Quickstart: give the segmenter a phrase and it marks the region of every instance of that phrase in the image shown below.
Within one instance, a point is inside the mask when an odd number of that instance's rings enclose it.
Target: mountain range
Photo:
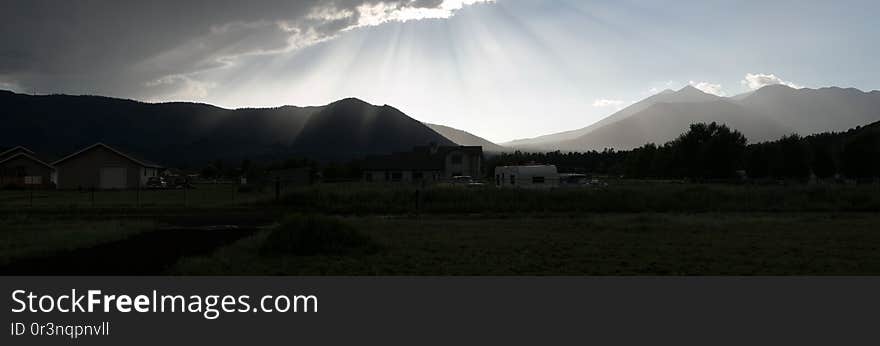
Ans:
[[[229,110],[205,104],[185,103],[150,103],[94,96],[45,95],[36,96],[0,91],[0,107],[3,111],[0,130],[0,146],[23,145],[49,157],[60,157],[97,142],[102,142],[161,163],[171,165],[199,164],[215,160],[282,160],[296,155],[322,160],[345,160],[369,155],[411,150],[415,146],[430,144],[457,145],[427,126],[390,106],[375,106],[354,98],[341,100],[321,107],[302,107],[286,106],[277,108]]]
[[[829,131],[841,131],[880,120],[880,91],[865,92],[855,89],[844,89],[835,87],[818,89],[796,89],[781,85],[770,85],[750,93],[731,97],[722,97],[705,93],[692,86],[688,86],[678,91],[666,90],[627,107],[596,123],[582,129],[504,143],[503,146],[526,151],[574,151],[601,150],[608,148],[627,150],[649,143],[664,143],[677,137],[693,122],[720,122],[740,131],[753,143],[775,139],[793,133],[804,135]]]
[[[59,157],[96,142],[102,142],[167,165],[196,165],[215,160],[280,160],[296,156],[307,157],[319,160],[346,160],[377,154],[405,151],[425,144],[482,146],[487,154],[514,150],[535,151],[583,151],[610,148],[625,150],[651,143],[664,143],[675,138],[695,122],[720,122],[740,131],[752,142],[772,140],[794,133],[803,135],[831,131],[843,131],[880,120],[880,92],[838,88],[798,89],[774,84],[743,95],[724,97],[708,94],[690,86],[677,91],[667,90],[631,105],[585,128],[497,145],[471,133],[442,125],[423,123],[388,105],[376,106],[354,98],[345,99],[324,106],[230,109],[195,103],[150,103],[97,96],[29,95],[0,90],[0,124],[0,146],[24,145],[48,157]]]

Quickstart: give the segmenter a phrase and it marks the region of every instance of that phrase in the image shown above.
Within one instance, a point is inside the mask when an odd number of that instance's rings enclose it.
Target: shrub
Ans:
[[[278,226],[271,231],[263,243],[262,250],[270,254],[285,254],[301,256],[324,255],[342,255],[356,253],[366,253],[375,251],[378,247],[373,240],[360,232],[351,225],[333,217],[310,215],[306,216],[296,215],[287,218]]]

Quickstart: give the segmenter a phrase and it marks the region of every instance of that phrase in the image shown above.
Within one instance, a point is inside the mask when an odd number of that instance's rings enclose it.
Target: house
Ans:
[[[55,170],[53,166],[38,158],[34,152],[22,146],[19,146],[0,153],[0,188],[9,187],[20,187],[18,188],[30,187],[45,188],[54,186],[53,178]]]
[[[34,152],[27,148],[22,146],[17,146],[10,149],[8,149],[4,148],[4,150],[0,150],[0,160],[2,160],[10,157],[17,154],[21,153],[25,153],[29,154],[34,155]]]
[[[556,166],[552,165],[531,165],[529,166],[500,166],[495,168],[495,186],[505,188],[549,188],[558,187],[560,183],[560,176]]]
[[[483,151],[481,146],[440,146],[432,145],[416,147],[412,152],[400,152],[389,155],[369,157],[363,163],[363,180],[367,182],[411,183],[422,182],[434,182],[449,181],[456,177],[480,177],[482,173]]]
[[[96,143],[52,163],[56,170],[56,182],[58,189],[133,189],[145,186],[148,179],[159,175],[159,171],[164,168],[159,165],[136,157],[102,143]]]

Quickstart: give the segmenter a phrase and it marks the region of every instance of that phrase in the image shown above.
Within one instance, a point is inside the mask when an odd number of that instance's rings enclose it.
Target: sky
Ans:
[[[177,101],[205,102],[228,108],[323,105],[346,97],[356,97],[374,104],[389,104],[422,121],[452,126],[498,142],[582,128],[652,94],[689,85],[713,94],[732,96],[772,84],[814,88],[830,86],[853,87],[867,91],[880,89],[880,46],[877,42],[880,2],[869,0],[814,1],[810,0],[680,0],[676,1],[644,0],[262,0],[126,1],[114,0],[2,0],[0,8],[0,89],[33,94],[61,93],[102,95],[154,102]]]

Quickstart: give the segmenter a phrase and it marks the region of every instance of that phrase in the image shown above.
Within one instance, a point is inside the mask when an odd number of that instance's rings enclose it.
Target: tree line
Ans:
[[[829,132],[804,137],[794,134],[773,141],[749,144],[743,134],[724,125],[712,122],[692,124],[688,130],[672,141],[659,145],[651,143],[629,151],[618,151],[611,149],[600,151],[532,153],[522,152],[507,153],[487,159],[487,168],[491,173],[496,166],[536,163],[556,165],[560,171],[565,172],[620,176],[631,178],[687,179],[697,180],[718,179],[770,179],[805,180],[811,178],[869,180],[880,177],[880,122],[839,133]]]

